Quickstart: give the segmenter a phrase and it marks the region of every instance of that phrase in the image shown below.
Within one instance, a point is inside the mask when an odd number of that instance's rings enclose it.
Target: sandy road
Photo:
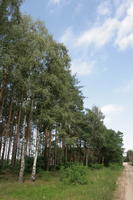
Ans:
[[[119,200],[133,200],[133,166],[130,165],[126,163],[124,163],[125,168],[123,173],[118,182],[118,191],[116,193],[116,198],[114,199]]]

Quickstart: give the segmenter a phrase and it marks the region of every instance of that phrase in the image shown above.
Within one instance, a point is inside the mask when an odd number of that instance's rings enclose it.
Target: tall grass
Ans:
[[[16,181],[16,177],[11,176],[7,175],[0,176],[0,200],[112,200],[113,198],[113,194],[116,187],[116,182],[117,178],[120,174],[121,170],[121,168],[117,167],[110,167],[112,168],[92,169],[87,169],[87,180],[88,180],[86,185],[74,184],[67,184],[63,182],[60,181],[60,172],[43,172],[40,176],[35,183],[31,183],[28,179],[22,184],[17,183]]]

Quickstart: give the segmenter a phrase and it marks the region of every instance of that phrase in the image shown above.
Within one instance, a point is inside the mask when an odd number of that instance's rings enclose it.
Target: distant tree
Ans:
[[[116,132],[114,130],[106,129],[105,132],[105,141],[102,149],[102,153],[104,160],[104,164],[108,166],[110,162],[111,163],[116,162],[122,164],[123,158],[123,141],[122,136],[123,138],[123,133],[119,132],[120,131]]]
[[[131,163],[132,165],[133,163],[133,150],[128,150],[127,153],[127,161]]]

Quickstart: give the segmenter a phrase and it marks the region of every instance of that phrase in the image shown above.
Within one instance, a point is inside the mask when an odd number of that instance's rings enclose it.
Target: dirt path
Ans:
[[[128,165],[130,164],[124,163],[125,168],[123,173],[121,177],[119,178],[118,183],[118,191],[116,193],[116,198],[114,199],[119,200],[133,200],[133,166]]]

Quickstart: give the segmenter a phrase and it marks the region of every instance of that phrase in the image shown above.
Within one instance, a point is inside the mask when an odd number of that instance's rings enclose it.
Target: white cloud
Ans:
[[[70,47],[71,45],[71,48],[74,44],[75,42],[75,36],[71,27],[68,27],[65,31],[61,38],[60,37],[60,42],[64,43],[66,46]]]
[[[77,56],[75,57],[77,58],[74,58],[73,57],[71,66],[72,74],[76,74],[77,72],[77,74],[82,76],[85,75],[91,74],[93,70],[94,66],[94,62],[93,62],[89,60],[88,62],[88,55],[86,55],[86,51],[85,47],[84,49],[77,48],[76,43],[76,41],[77,37],[75,36],[73,31],[71,27],[68,27],[65,31],[61,38],[60,37],[60,42],[62,42],[68,47],[70,51],[69,53],[71,54],[71,53]]]
[[[60,39],[60,41],[64,43],[69,49],[72,59],[77,60],[78,58],[82,58],[78,64],[73,61],[72,71],[77,72],[83,75],[85,70],[81,70],[85,68],[86,70],[89,75],[92,68],[90,62],[88,65],[88,60],[92,59],[91,55],[93,55],[94,59],[96,60],[96,56],[97,50],[105,46],[110,43],[114,46],[121,50],[124,50],[128,48],[133,48],[133,0],[116,0],[107,0],[109,1],[103,0],[103,2],[98,6],[97,11],[98,16],[97,16],[96,20],[91,27],[87,28],[79,34],[80,33],[75,32],[73,28],[72,27],[68,27]],[[114,5],[114,11],[112,15],[111,11],[112,13],[112,8]],[[113,5],[109,4],[113,1]],[[79,10],[81,5],[79,3]],[[60,0],[53,0],[56,1],[62,1]],[[80,67],[75,67],[78,66]]]
[[[71,48],[78,48],[83,47],[83,48],[91,46],[97,48],[99,48],[105,45],[112,39],[115,34],[115,33],[119,26],[119,22],[117,19],[111,18],[107,18],[104,22],[103,24],[96,25],[93,27],[87,30],[83,31],[80,35],[76,35],[73,30],[72,27],[68,27],[65,31],[63,35],[61,36],[60,41],[64,43],[67,46]]]
[[[106,115],[114,113],[118,113],[122,111],[123,111],[123,107],[118,105],[109,104],[104,106],[101,108],[101,110],[105,115],[108,114]]]
[[[77,46],[88,45],[88,46],[92,45],[97,48],[102,47],[112,40],[113,40],[113,44],[120,48],[119,49],[123,50],[127,48],[133,48],[133,1],[129,0],[125,3],[125,2],[120,5],[119,6],[116,10],[115,16],[111,18],[112,17],[106,17],[104,21],[102,22],[98,22],[98,24],[93,26],[93,27],[86,30],[77,38]],[[98,6],[98,12],[101,16],[101,14],[105,15],[110,13],[108,13],[110,10],[109,5],[108,5],[106,1]]]
[[[86,75],[91,74],[93,70],[94,64],[93,62],[89,62],[88,60],[88,62],[81,59],[77,59],[79,60],[73,60],[71,68],[73,74],[77,73],[79,75]]]
[[[124,2],[120,5],[118,7],[115,12],[114,17],[107,17],[102,21],[98,22],[96,21],[92,27],[85,30],[78,36],[69,28],[66,30],[62,38],[62,41],[66,43],[71,42],[71,45],[79,47],[84,46],[91,46],[96,48],[100,48],[107,44],[112,40],[113,40],[113,44],[117,46],[120,50],[125,49],[129,47],[133,48],[133,1],[129,0],[127,0],[126,3]],[[110,4],[106,1],[105,1],[98,6],[98,11],[99,15],[109,14],[110,10]],[[122,19],[120,18],[123,17]]]
[[[109,18],[101,25],[101,23],[99,26],[93,27],[93,28],[86,31],[82,33],[79,37],[78,39],[77,37],[77,46],[88,45],[94,45],[96,47],[101,47],[108,43],[112,38],[114,36],[115,32],[117,29],[119,25],[119,23],[117,19]]]
[[[118,4],[116,6],[117,10],[116,8],[116,12],[115,16],[120,19],[122,19],[126,14],[127,10],[129,7],[132,1],[133,0],[125,0],[127,1],[123,0],[120,0]],[[116,2],[117,2],[119,1],[113,0]]]
[[[122,50],[127,48],[129,47],[133,47],[133,0],[132,2],[128,8],[126,14],[125,18],[121,21],[121,24],[118,31],[117,36],[116,43],[121,50],[122,48]]]
[[[97,9],[98,16],[99,15],[104,15],[102,16],[109,15],[111,14],[111,6],[109,1],[102,1],[104,2],[100,3]]]
[[[124,107],[119,105],[109,104],[104,106],[101,108],[101,111],[104,113],[105,117],[105,121],[104,119],[105,125],[109,128],[113,128],[113,127],[112,123],[113,124],[117,121],[118,121],[117,119],[122,115],[120,114],[124,111]]]

